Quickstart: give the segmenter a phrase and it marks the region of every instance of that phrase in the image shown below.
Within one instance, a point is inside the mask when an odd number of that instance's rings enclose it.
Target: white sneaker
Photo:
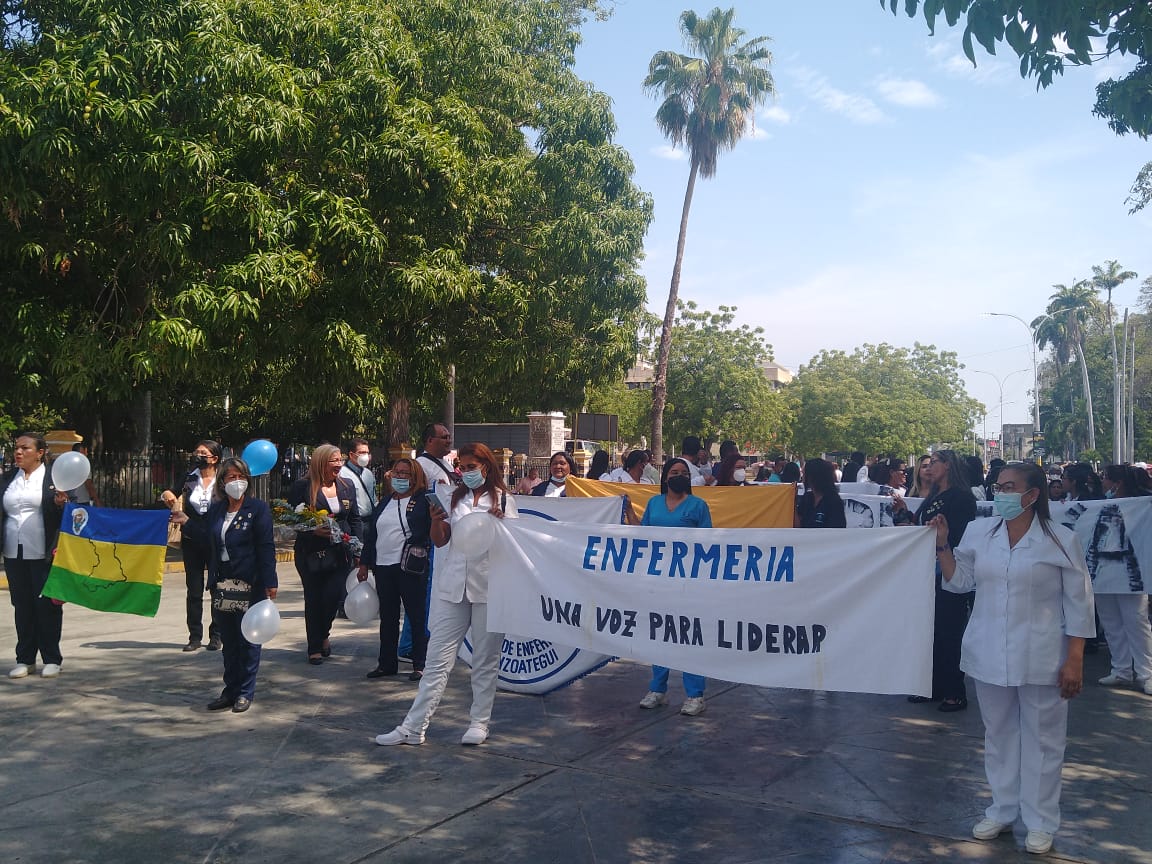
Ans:
[[[476,724],[472,724],[461,738],[461,745],[479,745],[485,742],[489,734],[487,727]]]
[[[1144,694],[1148,695],[1152,695],[1152,677],[1144,680],[1142,686],[1142,690]]]
[[[42,678],[54,678],[59,676],[61,672],[61,666],[58,664],[52,664],[50,663],[43,666],[40,674]]]
[[[385,746],[404,744],[411,745],[421,745],[424,741],[424,736],[412,733],[400,726],[390,732],[376,736],[375,741],[378,745]]]
[[[680,714],[688,716],[697,716],[703,713],[706,709],[706,703],[704,697],[690,697],[685,700],[680,710]]]
[[[666,693],[650,691],[642,698],[638,706],[643,709],[653,709],[666,704],[667,700]]]
[[[986,818],[975,824],[972,830],[972,835],[975,839],[982,840],[991,840],[996,838],[1002,833],[1011,829],[1012,824],[1001,823],[991,819]]]
[[[27,677],[32,670],[33,667],[26,664],[18,664],[9,671],[8,676],[11,679],[18,679]]]
[[[1112,674],[1110,674],[1099,679],[1097,684],[1107,687],[1117,687],[1128,686],[1134,683],[1132,679]]]
[[[1045,832],[1029,830],[1026,836],[1025,848],[1028,853],[1037,854],[1045,854],[1051,850],[1053,843],[1053,834]]]

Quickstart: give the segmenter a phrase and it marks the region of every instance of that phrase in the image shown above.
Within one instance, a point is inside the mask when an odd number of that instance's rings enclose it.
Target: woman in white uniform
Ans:
[[[427,662],[416,698],[403,722],[391,732],[376,736],[377,745],[422,744],[429,724],[442,696],[462,640],[472,627],[472,702],[469,725],[460,742],[465,745],[480,745],[487,739],[498,678],[498,666],[504,634],[487,631],[488,554],[468,559],[452,540],[452,526],[473,512],[490,513],[499,518],[517,518],[516,500],[507,490],[493,452],[482,443],[464,444],[458,452],[463,484],[453,492],[451,515],[435,504],[432,510],[431,538],[437,547],[447,546],[446,552],[437,558],[429,621],[430,636],[427,651]]]
[[[985,730],[985,768],[994,801],[973,829],[973,837],[988,841],[1011,829],[1019,814],[1027,827],[1026,850],[1039,855],[1048,852],[1060,821],[1059,803],[1066,736],[1068,702],[1082,690],[1084,641],[1095,634],[1092,590],[1082,548],[1072,531],[1050,521],[1046,477],[1037,465],[1020,463],[1004,467],[993,490],[998,518],[972,522],[955,551],[949,546],[947,520],[939,515],[929,523],[937,529],[937,553],[946,589],[962,593],[976,589],[975,605],[964,635],[961,668],[974,679]]]

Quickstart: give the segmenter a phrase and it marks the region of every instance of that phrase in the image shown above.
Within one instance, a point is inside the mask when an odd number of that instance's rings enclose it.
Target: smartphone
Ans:
[[[443,505],[435,491],[427,491],[425,495],[430,506],[435,507],[441,510],[444,510]]]

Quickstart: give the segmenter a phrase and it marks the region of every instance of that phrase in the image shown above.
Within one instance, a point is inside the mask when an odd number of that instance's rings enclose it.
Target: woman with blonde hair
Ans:
[[[331,626],[342,598],[345,580],[352,563],[346,547],[326,524],[310,530],[298,531],[294,547],[294,562],[304,590],[308,662],[319,666],[331,653],[329,637]],[[329,444],[317,446],[310,457],[308,475],[297,480],[290,489],[287,501],[292,506],[303,504],[309,509],[326,512],[335,521],[339,534],[350,534],[350,519],[358,515],[355,491],[349,479],[338,476],[344,462],[339,448]]]
[[[377,745],[423,744],[429,723],[442,697],[461,642],[471,626],[472,634],[472,702],[469,725],[460,742],[465,745],[480,745],[487,739],[496,689],[503,634],[489,632],[487,624],[487,599],[489,560],[487,553],[469,559],[452,541],[453,526],[471,513],[489,513],[498,518],[517,518],[517,504],[505,484],[494,454],[485,444],[471,443],[459,448],[459,465],[464,483],[453,492],[450,514],[433,502],[431,509],[431,540],[446,551],[437,559],[429,622],[431,632],[427,652],[427,663],[417,695],[404,721],[392,731],[375,737]]]

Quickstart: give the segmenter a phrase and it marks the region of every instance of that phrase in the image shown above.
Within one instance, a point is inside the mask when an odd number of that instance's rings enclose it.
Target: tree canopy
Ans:
[[[881,0],[895,15],[901,5],[909,18],[921,11],[932,33],[941,14],[949,26],[954,26],[964,17],[963,51],[975,65],[975,42],[990,54],[996,54],[998,43],[1006,43],[1019,58],[1022,77],[1036,77],[1038,86],[1048,87],[1067,65],[1083,65],[1110,54],[1129,55],[1137,58],[1137,66],[1123,78],[1105,80],[1098,85],[1094,113],[1107,120],[1111,128],[1119,134],[1134,132],[1144,138],[1152,132],[1152,18],[1152,5],[1145,0],[1075,0],[922,0]]]
[[[866,345],[850,353],[824,350],[801,368],[785,392],[795,411],[792,445],[795,451],[807,454],[859,450],[869,453],[909,454],[926,452],[930,445],[962,443],[984,408],[966,394],[956,354],[917,344],[912,349],[896,348],[888,344]]]
[[[408,401],[439,402],[450,362],[461,371],[461,413],[579,406],[587,382],[616,377],[631,363],[646,289],[636,269],[652,204],[632,182],[632,160],[611,140],[616,130],[608,100],[571,71],[581,23],[593,0],[409,0],[323,4],[308,0],[97,0],[83,4],[6,0],[0,57],[0,261],[6,310],[19,336],[0,345],[0,383],[10,403],[55,402],[75,414],[103,411],[146,389],[155,392],[171,416],[198,409],[230,427],[233,435],[289,429],[331,436],[353,427],[379,431],[390,404],[395,422],[406,428]]]

